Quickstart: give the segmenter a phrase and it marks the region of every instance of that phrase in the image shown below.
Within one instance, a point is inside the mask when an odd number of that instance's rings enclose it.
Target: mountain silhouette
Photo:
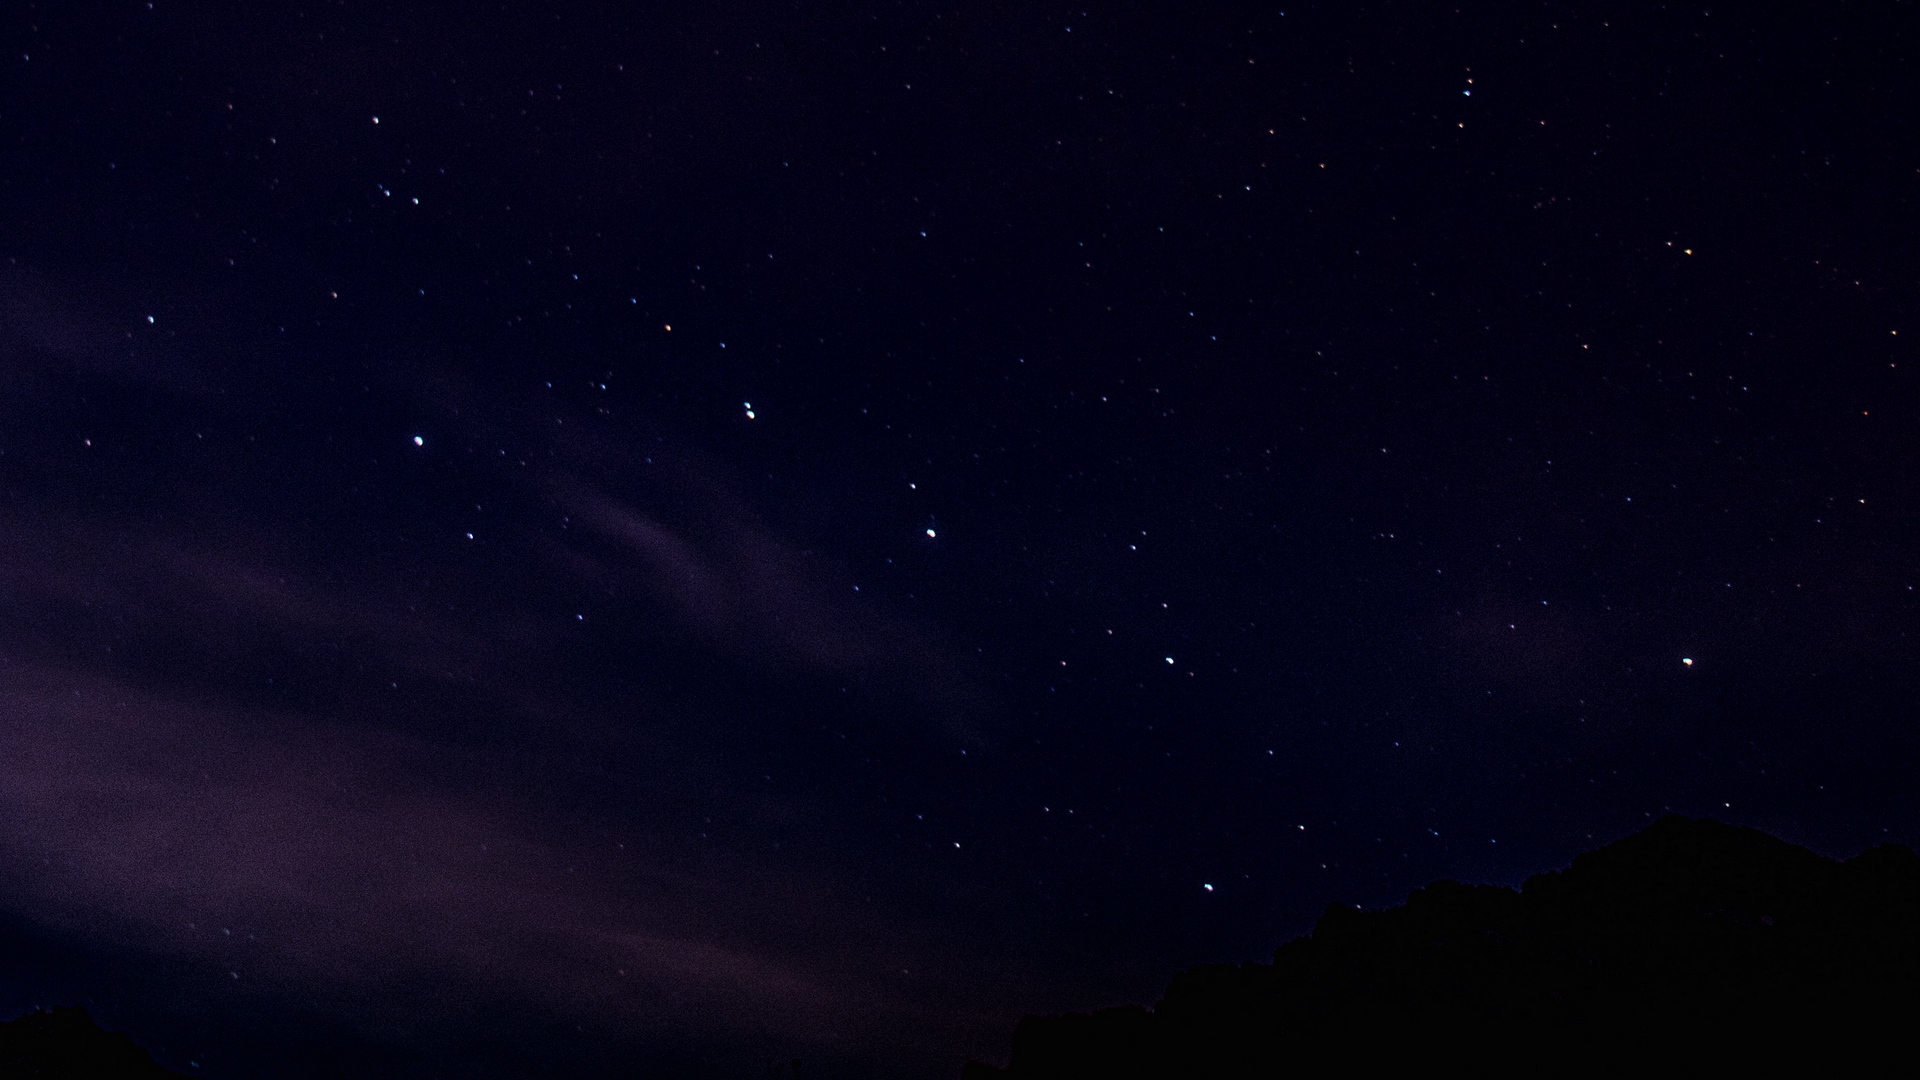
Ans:
[[[0,1024],[0,1077],[46,1080],[167,1080],[183,1075],[165,1069],[124,1034],[108,1032],[99,1027],[82,1007],[65,1007],[36,1012]]]
[[[1017,1027],[1007,1070],[969,1062],[966,1079],[1055,1080],[1299,1075],[1380,1067],[1461,1067],[1494,1072],[1576,1073],[1627,1068],[1833,1066],[1844,1061],[1913,1063],[1909,1031],[1920,995],[1920,858],[1903,846],[1883,845],[1842,863],[1746,828],[1670,815],[1641,833],[1576,858],[1569,869],[1533,876],[1518,890],[1441,881],[1413,892],[1404,906],[1378,911],[1330,906],[1311,934],[1279,947],[1271,964],[1199,966],[1178,974],[1155,1007],[1126,1006],[1085,1014],[1024,1018]]]

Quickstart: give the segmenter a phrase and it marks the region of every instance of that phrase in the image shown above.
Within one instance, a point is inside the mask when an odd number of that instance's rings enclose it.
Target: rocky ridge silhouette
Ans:
[[[82,1007],[65,1007],[33,1012],[0,1024],[0,1077],[46,1080],[167,1080],[183,1075],[163,1068],[127,1035],[102,1030]]]
[[[1671,815],[1632,837],[1577,857],[1568,869],[1539,874],[1517,889],[1440,881],[1414,892],[1403,906],[1375,912],[1330,906],[1311,934],[1279,947],[1271,964],[1199,966],[1178,974],[1158,1004],[1021,1020],[1006,1070],[968,1062],[967,1080],[1276,1076],[1381,1066],[1579,1072],[1684,1061],[1777,1068],[1794,1062],[1834,1064],[1848,1058],[1912,1062],[1906,1035],[1920,999],[1920,858],[1904,846],[1884,845],[1841,863],[1750,829]]]

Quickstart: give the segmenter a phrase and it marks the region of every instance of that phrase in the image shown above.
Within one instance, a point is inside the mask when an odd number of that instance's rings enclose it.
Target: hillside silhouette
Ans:
[[[1533,876],[1519,890],[1442,881],[1418,890],[1400,907],[1375,912],[1330,906],[1311,934],[1279,947],[1271,964],[1200,966],[1178,974],[1158,1004],[1021,1020],[1006,1070],[969,1062],[967,1080],[1275,1076],[1382,1066],[1457,1065],[1495,1071],[1580,1072],[1625,1065],[1781,1066],[1871,1056],[1912,1063],[1907,1035],[1920,1000],[1920,856],[1888,844],[1841,863],[1747,828],[1671,815],[1636,835],[1576,858],[1569,869]]]
[[[168,1080],[182,1075],[161,1067],[127,1035],[102,1030],[82,1007],[64,1007],[46,1011],[37,1011],[0,1024],[0,1077],[46,1080]]]

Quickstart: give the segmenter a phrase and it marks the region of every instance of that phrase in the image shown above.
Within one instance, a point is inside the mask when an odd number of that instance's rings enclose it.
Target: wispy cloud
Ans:
[[[871,982],[896,961],[904,935],[850,896],[832,869],[754,857],[739,840],[698,837],[689,799],[726,807],[751,838],[755,817],[787,815],[709,751],[679,744],[638,705],[581,708],[537,673],[563,637],[519,617],[439,612],[404,590],[379,598],[332,583],[308,567],[275,566],[269,550],[211,550],[51,517],[9,520],[0,535],[0,588],[13,601],[0,617],[0,848],[7,867],[0,905],[45,925],[190,964],[244,992],[325,993],[450,1023],[490,1001],[582,1016],[644,1036],[712,1044],[751,1032],[785,1046],[877,1041],[901,1013]],[[728,637],[766,617],[782,632],[794,626],[743,595],[753,588],[797,588],[770,578],[771,557],[742,566],[691,552],[666,532],[607,509],[651,574],[697,575],[704,585],[673,584],[688,614]],[[555,792],[573,762],[604,755],[632,766],[608,794]],[[311,678],[317,669],[335,690],[317,706],[266,684]],[[798,627],[796,642],[853,630]],[[445,719],[485,708],[493,715],[467,717],[485,736]],[[805,663],[836,654],[793,647]],[[425,1002],[403,993],[425,984],[436,988]]]
[[[702,534],[672,526],[636,507],[571,479],[555,485],[559,503],[586,529],[614,545],[614,571],[633,585],[667,601],[695,631],[716,646],[776,668],[830,674],[858,681],[865,691],[887,704],[915,713],[942,737],[974,742],[987,738],[988,699],[957,646],[934,628],[902,616],[872,594],[862,597],[836,568],[785,542],[722,493],[708,489]]]

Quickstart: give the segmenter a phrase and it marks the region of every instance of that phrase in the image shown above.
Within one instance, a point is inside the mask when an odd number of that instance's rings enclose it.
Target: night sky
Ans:
[[[207,1077],[753,1075],[797,1057],[811,1076],[952,1078],[968,1055],[1003,1062],[1019,1015],[1151,1000],[1181,966],[1263,959],[1333,902],[1386,905],[1436,877],[1511,883],[1677,812],[1753,825],[1835,856],[1918,840],[1920,464],[1920,120],[1914,3],[1143,5],[696,0],[690,4],[95,1],[5,5],[0,92],[0,1013],[78,1002],[182,1071]]]

